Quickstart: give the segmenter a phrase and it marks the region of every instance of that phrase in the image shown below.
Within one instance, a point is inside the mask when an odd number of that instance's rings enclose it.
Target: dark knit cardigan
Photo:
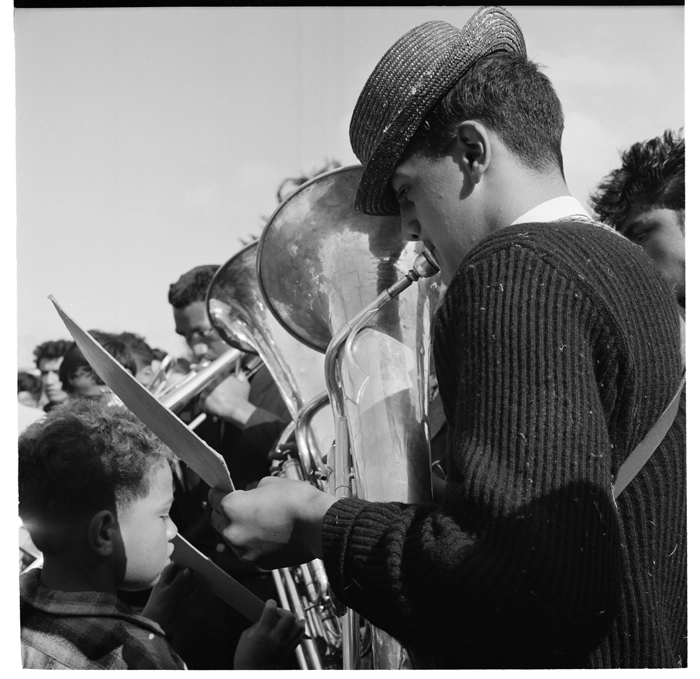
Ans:
[[[401,641],[410,651],[417,666],[451,668],[671,667],[686,664],[686,515],[685,398],[669,434],[634,481],[614,503],[610,487],[620,465],[648,431],[673,397],[682,375],[678,312],[673,296],[642,249],[593,222],[562,221],[543,224],[521,224],[504,228],[481,242],[463,261],[438,312],[434,334],[434,351],[440,391],[450,429],[447,491],[440,506],[340,500],[326,514],[323,525],[323,556],[333,590],[341,600]]]

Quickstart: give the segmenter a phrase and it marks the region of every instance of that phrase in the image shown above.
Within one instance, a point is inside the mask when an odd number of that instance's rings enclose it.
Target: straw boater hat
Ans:
[[[355,206],[358,211],[374,215],[399,214],[398,202],[388,188],[390,178],[418,127],[451,87],[482,57],[499,51],[526,54],[524,38],[516,21],[505,9],[498,7],[482,7],[474,14],[461,31],[449,23],[438,21],[424,23],[405,34],[387,51],[370,76],[358,99],[350,125],[350,137],[353,150],[365,167],[358,189]]]

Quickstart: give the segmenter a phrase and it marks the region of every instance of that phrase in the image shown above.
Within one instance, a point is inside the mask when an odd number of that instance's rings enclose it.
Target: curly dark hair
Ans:
[[[71,340],[56,340],[54,341],[47,341],[39,345],[34,349],[33,354],[35,358],[35,364],[38,369],[41,360],[48,359],[53,360],[64,357],[66,353],[73,343]]]
[[[680,129],[678,133],[667,129],[662,136],[636,143],[621,154],[622,166],[605,177],[591,195],[590,202],[600,220],[620,230],[632,208],[665,208],[684,213],[685,207],[685,140]]]
[[[104,384],[100,377],[95,373],[77,345],[73,343],[66,353],[59,369],[59,376],[65,392],[73,395],[75,391],[70,380],[81,374],[92,374],[98,386]],[[90,330],[89,334],[103,346],[106,351],[112,356],[126,369],[135,375],[138,369],[134,354],[126,342],[117,335],[96,330]]]
[[[416,131],[411,144],[422,144],[430,156],[440,157],[455,134],[459,124],[466,120],[475,120],[496,133],[504,144],[525,166],[541,172],[557,170],[563,175],[563,162],[561,148],[564,120],[561,103],[551,82],[536,63],[519,54],[496,53],[479,60],[452,88],[440,101]]]
[[[195,302],[200,301],[205,301],[208,287],[220,265],[202,265],[193,268],[181,276],[178,281],[170,285],[169,289],[168,298],[169,303],[176,309],[183,309]]]
[[[135,333],[127,332],[122,332],[116,337],[126,343],[138,363],[142,366],[149,366],[156,358],[155,352],[146,341],[144,337]]]
[[[152,350],[154,358],[154,359],[158,361],[162,361],[168,354],[165,350],[155,347],[153,347]]]
[[[87,399],[79,399],[58,406],[47,414],[46,418],[30,425],[19,437],[19,512],[38,548],[43,551],[54,548],[47,527],[53,523],[89,516],[103,509],[118,510],[149,493],[149,472],[154,465],[175,459],[172,452],[125,407],[108,407]]]

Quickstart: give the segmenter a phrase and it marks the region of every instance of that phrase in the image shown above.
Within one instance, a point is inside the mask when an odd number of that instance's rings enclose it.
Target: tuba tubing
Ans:
[[[419,254],[413,267],[406,276],[384,291],[342,327],[330,342],[325,358],[325,373],[330,401],[336,418],[336,441],[333,464],[334,469],[332,491],[338,497],[349,497],[354,495],[351,452],[348,423],[339,367],[338,357],[342,349],[346,347],[378,311],[421,277],[429,278],[439,272],[439,267],[430,252],[426,250]],[[350,610],[343,631],[343,647],[350,650],[344,654],[343,669],[353,670],[359,666],[359,635],[357,615]],[[378,638],[379,632],[373,630],[373,641],[375,646],[380,647],[386,642]],[[396,660],[392,658],[382,661],[387,664],[396,664]],[[389,648],[389,654],[395,653],[395,649]]]
[[[211,281],[207,295],[207,309],[211,323],[225,342],[235,347],[252,347],[265,363],[294,419],[279,438],[277,450],[295,434],[299,456],[294,458],[289,451],[284,451],[284,461],[277,460],[271,471],[273,475],[312,483],[321,490],[325,489],[325,467],[323,447],[331,448],[333,423],[323,376],[323,355],[301,343],[288,332],[269,311],[261,296],[255,268],[258,242],[247,245],[220,268]],[[305,621],[306,638],[295,650],[300,669],[337,669],[340,665],[341,623],[330,599],[330,588],[322,561],[317,559],[306,564],[272,571],[281,605]]]
[[[327,476],[328,464],[324,464],[323,454],[318,449],[318,443],[314,434],[312,422],[314,418],[325,406],[329,405],[329,396],[327,392],[321,392],[307,403],[299,412],[296,423],[296,440],[302,469],[306,471],[307,479],[319,489],[328,492]],[[323,466],[323,470],[319,467],[319,462]]]
[[[294,649],[301,669],[325,669],[328,664],[333,661],[335,650],[340,646],[342,635],[342,626],[337,616],[324,566],[320,559],[314,559],[310,562],[293,567],[286,567],[273,571],[274,580],[282,606],[294,613],[297,618],[305,621],[306,638]],[[301,481],[308,480],[298,459],[287,453],[285,458],[272,472],[275,476]],[[295,424],[291,422],[280,437],[278,446],[292,438],[295,431]]]
[[[284,201],[266,224],[258,250],[258,274],[265,301],[279,322],[304,344],[327,354],[324,373],[335,420],[335,445],[329,453],[329,485],[338,497],[352,496],[372,501],[428,502],[432,494],[429,443],[428,403],[430,322],[440,297],[440,282],[423,281],[407,291],[412,282],[423,276],[420,270],[429,266],[430,254],[418,259],[418,244],[402,239],[400,219],[393,217],[372,217],[355,212],[353,205],[362,169],[359,165],[328,172],[309,181]],[[371,637],[372,664],[375,669],[397,669],[404,666],[405,654],[396,641],[365,622],[359,635],[358,615],[350,609],[343,619],[343,668],[366,667],[365,645]],[[414,266],[418,276],[401,273]]]
[[[338,356],[342,348],[368,323],[372,316],[420,278],[429,278],[439,273],[439,265],[430,251],[424,250],[417,257],[413,267],[403,278],[385,290],[349,321],[336,333],[329,344],[325,357],[325,376],[330,402],[336,418],[336,439],[333,468],[335,472],[332,492],[340,497],[349,497],[352,493],[352,464],[350,454],[349,433],[344,398],[339,372]],[[339,476],[342,482],[338,483]]]

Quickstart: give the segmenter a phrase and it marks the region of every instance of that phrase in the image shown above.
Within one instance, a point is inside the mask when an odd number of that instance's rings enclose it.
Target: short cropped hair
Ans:
[[[62,383],[64,391],[69,394],[74,394],[75,390],[70,380],[82,374],[93,374],[97,385],[105,384],[100,377],[95,373],[77,345],[73,343],[67,352],[59,369],[59,378]],[[95,330],[90,330],[89,334],[112,356],[126,369],[135,375],[138,369],[134,355],[127,343],[116,335]]]
[[[195,302],[206,300],[206,294],[210,283],[219,267],[219,265],[202,265],[194,268],[182,275],[176,283],[171,284],[169,288],[168,299],[169,303],[176,309],[183,309]]]
[[[39,345],[34,349],[33,354],[35,358],[35,364],[37,368],[40,368],[40,361],[47,359],[52,360],[58,359],[63,357],[72,344],[72,341],[66,340],[56,340],[54,341],[47,341]]]
[[[118,510],[149,493],[149,472],[154,465],[175,459],[172,452],[126,408],[105,405],[86,399],[79,399],[56,406],[44,419],[30,425],[19,437],[19,512],[39,550],[52,549],[49,529],[42,528],[62,521],[89,516],[104,509]]]
[[[680,131],[676,133],[667,129],[661,136],[634,144],[621,154],[622,166],[605,177],[590,197],[590,202],[600,220],[620,231],[630,211],[634,208],[667,208],[681,213],[681,219],[684,219],[685,203],[685,140]]]
[[[156,358],[154,350],[148,344],[143,336],[129,332],[122,332],[117,337],[125,343],[131,351],[136,361],[141,366],[149,366]]]
[[[440,157],[455,134],[460,123],[466,120],[475,120],[496,133],[507,148],[524,166],[540,172],[557,170],[563,174],[563,161],[561,147],[564,119],[561,103],[551,82],[536,63],[519,54],[496,53],[480,59],[452,88],[425,119],[414,136],[411,144],[422,143],[430,156]]]

